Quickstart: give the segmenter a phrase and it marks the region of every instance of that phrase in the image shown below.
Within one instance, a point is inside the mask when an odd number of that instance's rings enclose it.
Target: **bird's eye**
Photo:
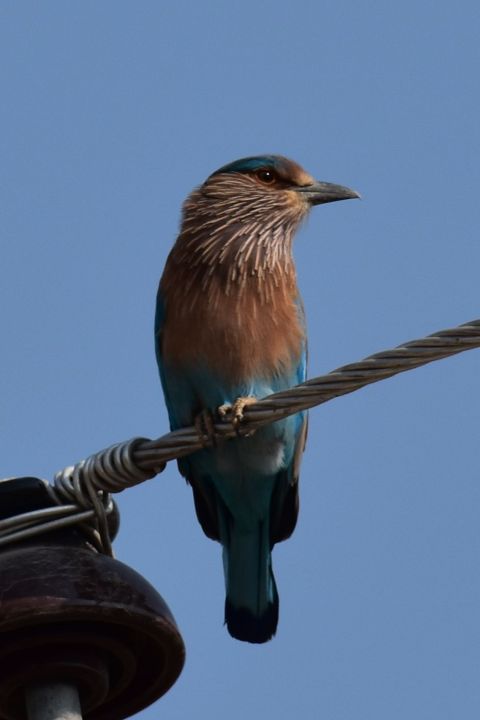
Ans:
[[[264,168],[260,168],[256,173],[257,178],[262,182],[266,184],[272,184],[275,180],[275,174],[271,170]]]

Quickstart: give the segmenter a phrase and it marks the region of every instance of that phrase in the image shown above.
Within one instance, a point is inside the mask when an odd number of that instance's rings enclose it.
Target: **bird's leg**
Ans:
[[[256,403],[257,402],[257,398],[253,396],[248,396],[244,397],[239,397],[231,404],[227,403],[220,406],[217,410],[218,414],[222,420],[230,419],[238,435],[242,434],[245,437],[253,434],[254,430],[250,431],[247,433],[240,433],[240,425],[243,419],[245,408]]]
[[[199,413],[198,413],[194,419],[194,425],[202,445],[206,448],[216,446],[216,437],[213,414],[209,409],[204,409]]]

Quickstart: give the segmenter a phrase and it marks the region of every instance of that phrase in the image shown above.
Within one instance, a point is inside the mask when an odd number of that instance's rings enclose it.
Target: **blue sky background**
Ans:
[[[169,429],[153,353],[152,328],[156,284],[178,227],[180,205],[187,193],[217,167],[244,155],[274,152],[293,157],[319,178],[348,185],[361,191],[364,200],[316,208],[296,242],[296,260],[309,323],[311,377],[412,338],[479,317],[480,17],[478,3],[417,0],[398,2],[311,1],[178,2],[17,2],[6,0],[0,5],[1,144],[1,275],[0,474],[51,477],[56,470],[110,444],[136,435],[159,436]],[[235,642],[222,626],[224,598],[220,548],[203,536],[194,516],[191,494],[172,463],[163,475],[118,497],[123,523],[116,547],[118,557],[144,575],[165,595],[188,646],[185,671],[171,692],[137,718],[289,718],[354,720],[478,718],[480,711],[480,604],[479,351],[472,351],[374,386],[311,411],[309,442],[303,465],[301,517],[294,537],[274,550],[274,563],[282,603],[278,637],[261,647]]]

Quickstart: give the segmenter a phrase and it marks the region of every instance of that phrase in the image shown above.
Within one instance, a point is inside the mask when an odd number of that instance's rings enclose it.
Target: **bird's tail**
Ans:
[[[228,539],[224,544],[224,562],[226,585],[225,620],[230,635],[237,639],[253,643],[262,643],[271,639],[277,629],[279,606],[279,600],[272,568],[268,521],[259,522],[257,527],[243,532],[235,526],[233,517]]]

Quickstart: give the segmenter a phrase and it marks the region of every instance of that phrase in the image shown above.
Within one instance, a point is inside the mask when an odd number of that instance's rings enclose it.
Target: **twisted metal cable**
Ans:
[[[360,361],[346,365],[290,389],[273,394],[245,408],[241,429],[241,434],[247,434],[266,424],[282,419],[297,412],[308,409],[371,384],[440,359],[468,350],[480,347],[480,319],[453,328],[440,331],[429,336],[402,344],[393,349],[376,353]],[[134,460],[139,468],[153,470],[156,465],[188,454],[203,447],[204,443],[193,426],[167,434],[156,440],[146,442],[137,447],[134,453]],[[229,438],[238,434],[231,422],[223,421],[214,425],[216,435],[220,438]]]
[[[376,353],[360,361],[343,366],[331,372],[284,391],[273,394],[245,408],[239,434],[247,434],[262,426],[323,403],[394,375],[467,350],[480,347],[480,318],[452,329],[443,330],[421,339],[410,341],[390,350]],[[100,452],[75,466],[82,477],[86,472],[96,489],[118,492],[129,486],[150,478],[164,469],[166,462],[186,455],[205,446],[205,438],[200,437],[195,427],[188,427],[167,434],[155,440],[137,438]],[[213,426],[218,439],[238,436],[238,431],[231,422],[223,420]],[[72,469],[68,468],[55,475],[55,487],[60,483],[68,484]],[[128,457],[128,468],[122,464],[124,457]],[[105,471],[106,466],[111,473],[107,482]]]
[[[102,552],[112,553],[105,519],[113,506],[109,493],[116,493],[153,477],[164,469],[167,462],[189,454],[206,446],[206,438],[199,435],[197,428],[189,427],[166,434],[155,441],[140,437],[111,446],[56,474],[53,486],[48,485],[50,497],[62,510],[57,509],[59,518],[51,509],[28,514],[17,517],[19,524],[15,525],[15,519],[0,521],[0,545],[10,541],[13,536],[17,539],[60,527],[81,523],[81,528],[90,533],[92,543]],[[377,353],[357,362],[349,364],[290,389],[273,394],[245,408],[240,428],[235,428],[232,422],[223,420],[214,425],[215,437],[218,441],[250,433],[262,426],[352,392],[368,385],[446,357],[480,347],[480,319],[449,329],[443,330],[423,338],[405,343],[393,349]],[[36,525],[37,518],[43,525]]]

